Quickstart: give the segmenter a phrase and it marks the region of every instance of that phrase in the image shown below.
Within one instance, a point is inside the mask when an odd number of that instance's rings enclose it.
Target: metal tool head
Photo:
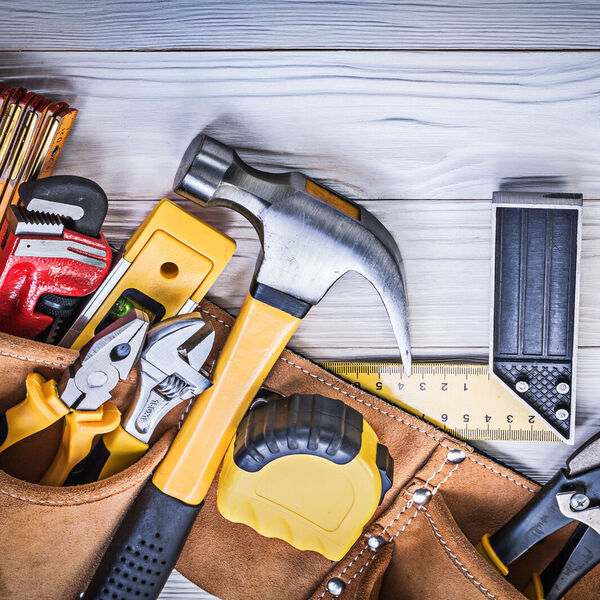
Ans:
[[[95,410],[111,398],[111,393],[119,381],[126,379],[139,358],[143,347],[149,325],[149,320],[146,314],[137,310],[131,310],[128,314],[120,318],[99,333],[82,348],[78,358],[63,375],[58,387],[61,399],[68,407],[80,410]]]
[[[265,173],[247,166],[231,148],[207,136],[198,136],[188,147],[174,180],[174,189],[178,194],[204,205],[226,206],[244,215],[257,230],[263,251],[258,263],[253,285],[264,287],[297,300],[299,317],[311,306],[317,304],[333,284],[348,271],[356,271],[370,281],[380,295],[390,318],[405,370],[410,373],[411,357],[406,294],[402,261],[398,247],[390,233],[377,218],[363,208],[316,186],[300,173]],[[319,190],[315,195],[306,189]]]
[[[141,441],[148,442],[156,426],[169,411],[181,402],[198,395],[211,385],[210,381],[202,368],[213,346],[215,334],[211,323],[203,320],[199,313],[191,313],[174,317],[158,323],[150,329],[138,366],[138,384],[136,396],[122,422],[124,429]]]
[[[585,442],[572,453],[566,461],[566,470],[568,475],[572,477],[600,467],[600,432]]]
[[[19,198],[25,208],[30,212],[56,215],[68,219],[68,228],[82,234],[94,237],[98,236],[108,208],[108,200],[104,191],[98,184],[91,180],[77,176],[59,175],[22,183],[19,187]]]

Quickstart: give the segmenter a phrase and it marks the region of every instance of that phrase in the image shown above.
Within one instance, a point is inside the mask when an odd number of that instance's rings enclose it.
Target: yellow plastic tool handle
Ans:
[[[116,429],[104,435],[99,443],[94,450],[93,454],[103,455],[103,466],[97,479],[101,480],[120,472],[132,465],[147,452],[149,445],[139,440],[126,431],[119,425]]]
[[[82,461],[89,453],[95,436],[104,434],[116,428],[120,422],[120,412],[116,406],[108,402],[95,411],[71,411],[65,416],[63,434],[58,451],[48,470],[41,480],[39,484],[53,486],[61,486],[74,467]]]
[[[490,534],[484,534],[480,542],[476,545],[476,549],[482,557],[502,575],[507,576],[509,572],[508,568],[497,555],[492,546],[490,540]]]
[[[158,467],[153,478],[154,485],[167,494],[191,505],[197,505],[202,502],[242,418],[261,385],[299,324],[301,320],[283,311],[255,299],[248,294],[213,371],[213,386],[203,393],[194,405],[165,457]]]
[[[17,442],[38,432],[50,426],[69,412],[68,407],[63,403],[58,395],[56,383],[53,379],[47,380],[38,373],[30,373],[26,379],[26,396],[24,400],[10,409],[0,416],[0,453]]]
[[[544,593],[542,584],[540,578],[538,574],[534,572],[532,578],[530,582],[523,592],[523,593],[528,600],[544,600]]]

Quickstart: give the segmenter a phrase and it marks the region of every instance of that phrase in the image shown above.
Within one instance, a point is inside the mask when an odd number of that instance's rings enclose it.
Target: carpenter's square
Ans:
[[[180,314],[190,313],[194,310],[223,269],[235,250],[234,241],[193,216],[169,200],[163,199],[151,212],[126,244],[120,257],[103,283],[89,300],[71,327],[60,342],[60,346],[79,348],[98,332],[114,320],[132,308],[137,308],[147,313],[152,323]]]
[[[578,317],[582,198],[579,194],[518,192],[495,192],[492,203],[495,250],[493,254],[493,303],[490,349],[490,371],[496,379],[565,442],[573,444],[575,424],[575,377]]]

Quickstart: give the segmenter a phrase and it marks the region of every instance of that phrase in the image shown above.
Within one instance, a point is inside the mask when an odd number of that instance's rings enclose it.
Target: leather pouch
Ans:
[[[313,552],[300,552],[281,540],[264,538],[245,525],[230,523],[220,516],[216,507],[216,484],[212,487],[176,567],[187,578],[224,600],[255,600],[267,598],[324,600],[333,598],[326,585],[334,577],[342,581],[342,598],[353,599],[522,599],[520,592],[533,570],[541,571],[564,541],[568,532],[560,532],[525,555],[512,569],[507,582],[472,547],[485,532],[492,533],[534,495],[538,486],[413,416],[342,381],[286,349],[265,383],[268,388],[281,393],[318,393],[343,400],[362,413],[394,457],[394,484],[365,531],[344,559],[336,564]],[[75,600],[85,588],[123,514],[166,451],[178,425],[190,406],[181,406],[169,414],[147,455],[127,470],[104,481],[71,488],[50,488],[31,483],[39,480],[52,459],[60,438],[60,424],[17,444],[0,455],[0,535],[5,547],[0,557],[0,599]],[[55,379],[76,356],[76,352],[0,334],[0,376],[2,383],[1,411],[23,400],[26,375],[34,370]],[[214,323],[218,338],[208,364],[213,363],[232,323],[232,318],[213,304],[204,301],[201,311]],[[593,570],[568,596],[569,600],[597,598],[600,570]],[[113,400],[124,406],[136,380],[133,372],[128,381],[120,383]],[[427,504],[417,505],[412,496],[416,489],[427,488],[432,496]],[[377,551],[370,550],[368,539],[372,536],[381,536],[385,542]]]

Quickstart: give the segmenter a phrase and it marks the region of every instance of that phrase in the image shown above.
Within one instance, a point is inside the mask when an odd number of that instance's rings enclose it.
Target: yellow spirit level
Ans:
[[[60,342],[61,346],[79,349],[97,333],[132,308],[146,312],[152,322],[193,311],[226,265],[235,250],[235,242],[231,239],[198,219],[167,199],[163,199],[152,211],[127,243],[122,254],[103,283],[90,299],[80,315]]]
[[[380,444],[375,433],[359,412],[337,400],[316,395],[295,395],[285,398],[273,398],[250,410],[242,421],[224,459],[218,486],[218,509],[230,521],[247,524],[264,536],[282,539],[299,549],[316,551],[332,560],[340,560],[355,542],[392,484],[393,461],[386,447]]]

